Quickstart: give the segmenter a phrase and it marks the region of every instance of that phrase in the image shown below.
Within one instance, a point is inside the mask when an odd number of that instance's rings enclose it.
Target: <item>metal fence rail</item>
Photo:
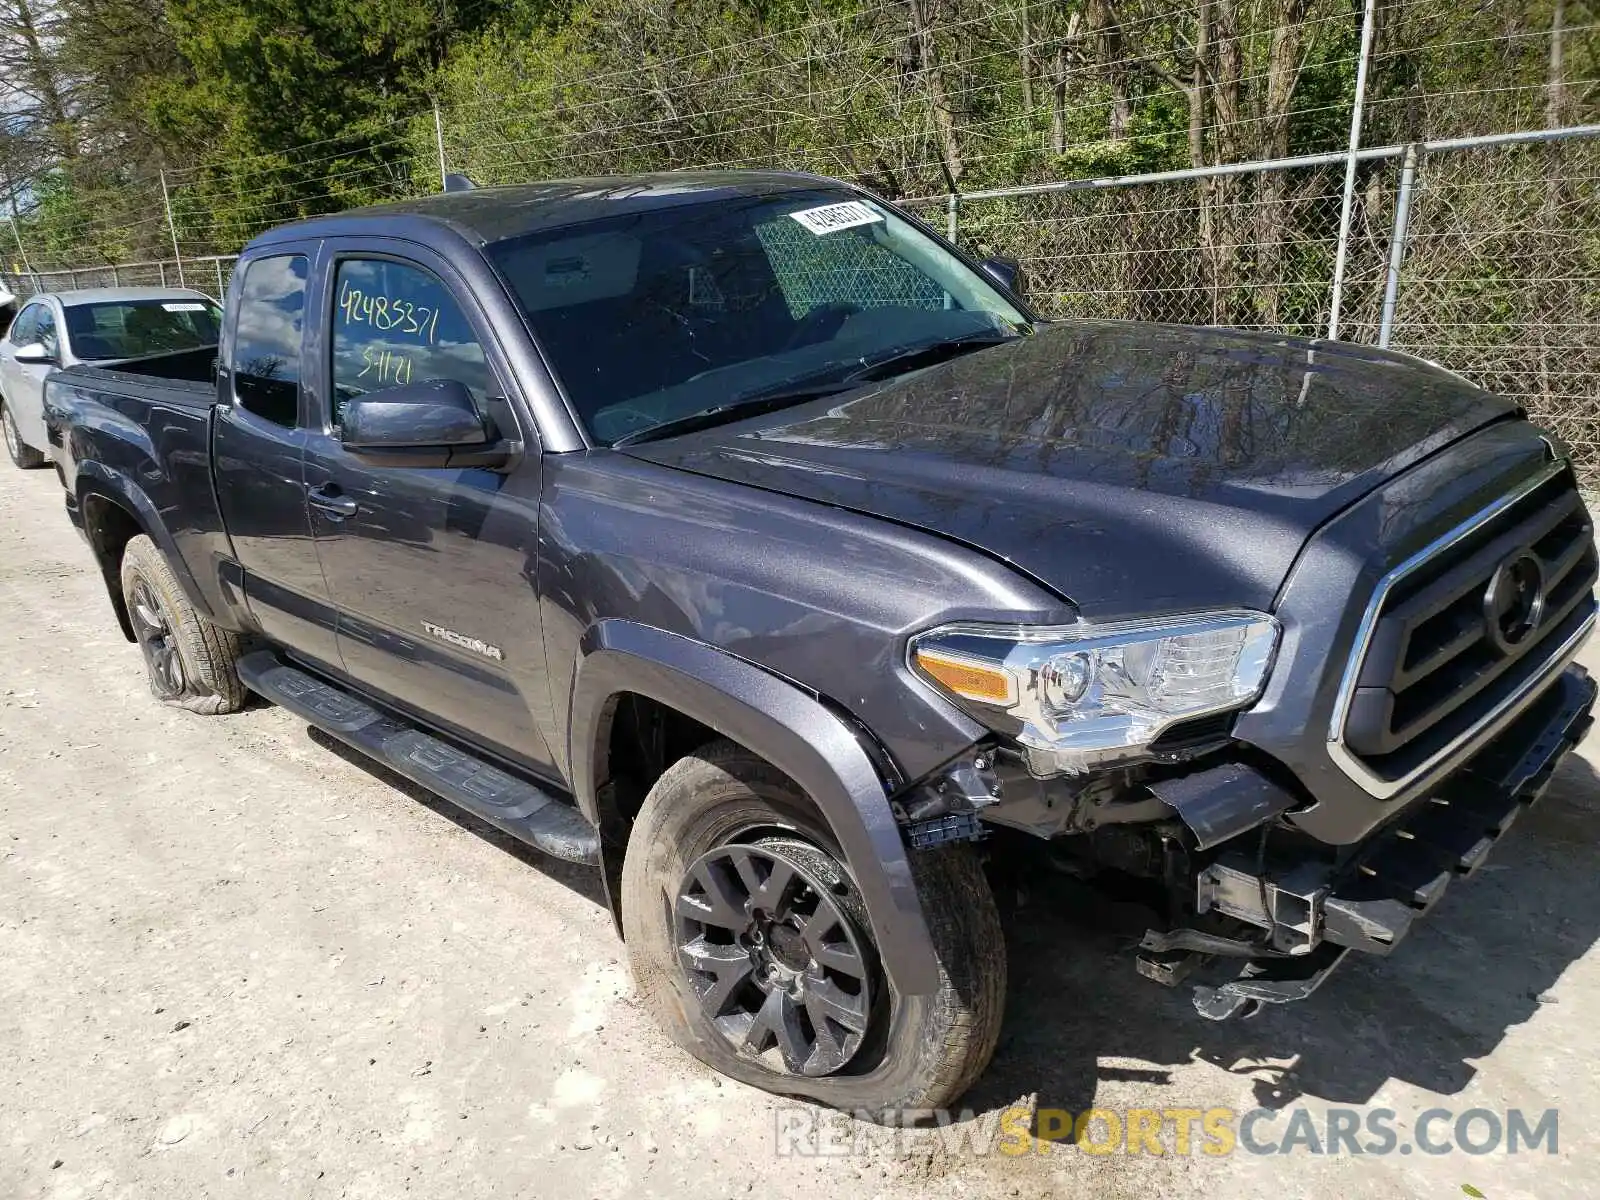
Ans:
[[[211,295],[220,300],[225,292],[237,254],[145,260],[53,270],[0,273],[0,281],[5,281],[22,298],[36,293],[91,288],[134,286],[163,287],[188,287]]]

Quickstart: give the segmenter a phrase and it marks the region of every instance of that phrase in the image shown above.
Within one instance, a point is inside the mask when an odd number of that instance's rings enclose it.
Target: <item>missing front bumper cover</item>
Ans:
[[[1248,959],[1234,980],[1196,988],[1194,1000],[1200,1015],[1220,1019],[1310,995],[1351,949],[1381,955],[1390,953],[1417,920],[1433,908],[1453,878],[1473,874],[1523,810],[1541,797],[1560,761],[1588,730],[1597,686],[1581,667],[1569,667],[1498,739],[1339,867],[1311,862],[1262,877],[1246,852],[1227,853],[1201,872],[1197,881],[1197,909],[1221,912],[1264,930],[1271,957]],[[1142,971],[1167,983],[1181,977],[1167,954],[1159,972]],[[1173,932],[1162,936],[1160,950],[1183,949]]]

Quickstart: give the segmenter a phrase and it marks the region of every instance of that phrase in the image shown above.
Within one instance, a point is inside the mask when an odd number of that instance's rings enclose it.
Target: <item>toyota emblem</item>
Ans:
[[[1483,599],[1483,610],[1487,635],[1503,652],[1511,652],[1528,638],[1540,624],[1545,609],[1544,572],[1541,562],[1529,552],[1520,552],[1499,565],[1491,578]]]

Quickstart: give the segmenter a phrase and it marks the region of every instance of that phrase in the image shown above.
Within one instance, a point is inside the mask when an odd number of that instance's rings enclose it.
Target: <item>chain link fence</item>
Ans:
[[[1529,134],[1526,142],[1487,138],[1415,148],[1368,148],[1358,170],[1345,275],[1341,338],[1391,347],[1440,363],[1517,402],[1570,445],[1586,484],[1600,489],[1600,127]],[[1024,266],[1029,298],[1047,315],[1222,325],[1318,338],[1328,330],[1340,221],[1343,163],[1283,161],[1236,166],[1209,176],[1099,179],[962,196],[955,206],[957,239],[971,254],[1013,256]],[[948,228],[948,197],[910,202],[931,223]],[[1384,299],[1393,292],[1387,328]]]
[[[1483,385],[1525,405],[1537,419],[1570,444],[1590,487],[1600,486],[1600,138],[1529,146],[1495,146],[1426,157],[1419,171],[1421,183],[1408,228],[1392,345],[1454,368]]]
[[[1337,245],[1342,179],[1340,168],[1325,166],[1219,177],[1112,185],[1117,181],[1092,180],[1070,190],[962,199],[958,205],[958,240],[971,254],[1014,256],[1024,265],[1030,300],[1052,317],[1089,317],[1266,328],[1314,337],[1327,327],[1328,288]],[[1381,249],[1357,259],[1352,275],[1382,277]]]
[[[1517,402],[1571,446],[1585,485],[1600,491],[1600,125],[1401,147],[1360,150],[1348,244],[1340,335],[1347,340],[1392,347],[1438,362]],[[1222,325],[1314,337],[1327,334],[1339,238],[1345,155],[1332,154],[1158,175],[1076,180],[954,197],[934,196],[902,202],[939,228],[951,228],[969,253],[1015,257],[1023,266],[1029,297],[1046,315]],[[183,285],[222,297],[235,256],[209,255],[26,274],[9,280],[18,293],[85,287]]]

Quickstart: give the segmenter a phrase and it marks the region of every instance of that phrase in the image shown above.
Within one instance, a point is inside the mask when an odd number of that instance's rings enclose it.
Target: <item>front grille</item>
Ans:
[[[1597,560],[1592,527],[1570,471],[1562,470],[1390,580],[1368,622],[1370,633],[1346,710],[1342,743],[1367,771],[1383,781],[1404,780],[1471,735],[1551,669],[1551,661],[1593,615]]]

